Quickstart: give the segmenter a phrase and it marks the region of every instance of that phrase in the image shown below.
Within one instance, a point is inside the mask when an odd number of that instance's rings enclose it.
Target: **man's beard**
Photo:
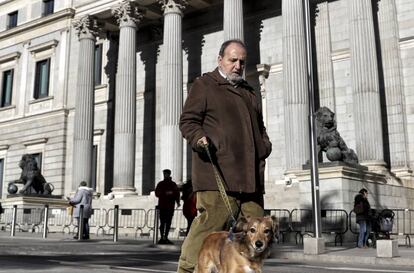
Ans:
[[[229,73],[231,74],[227,74],[227,80],[233,85],[237,85],[241,83],[242,81],[243,83],[243,77],[240,75],[236,73]]]

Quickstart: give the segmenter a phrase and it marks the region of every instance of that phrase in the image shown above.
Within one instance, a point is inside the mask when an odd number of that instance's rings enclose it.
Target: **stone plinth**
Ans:
[[[399,256],[398,247],[398,240],[377,240],[376,244],[377,252],[377,257],[384,258],[390,258]]]
[[[414,190],[410,188],[404,187],[402,185],[392,184],[388,181],[389,176],[384,174],[380,174],[370,171],[365,167],[357,165],[351,165],[340,162],[319,163],[319,176],[321,209],[343,209],[348,212],[353,209],[354,198],[361,188],[366,188],[369,193],[368,199],[372,208],[404,208],[411,207],[413,200],[410,196],[413,196]],[[292,207],[305,209],[312,207],[311,194],[311,185],[310,170],[305,167],[301,170],[285,174],[292,180],[293,187],[298,191],[296,204],[291,204]],[[413,191],[408,193],[407,191]]]
[[[118,205],[120,209],[143,209],[145,210],[154,209],[158,202],[158,199],[152,191],[150,195],[140,196],[132,196],[134,195],[126,196],[119,196],[115,194],[110,194],[106,196],[102,196],[99,198],[93,200],[92,205],[93,208],[113,209],[115,205]]]
[[[68,206],[68,201],[62,198],[62,196],[53,196],[49,197],[34,195],[36,196],[20,195],[8,195],[7,198],[1,200],[2,208],[12,208],[15,204],[19,208],[43,208],[46,204],[53,208],[60,207],[58,208],[63,208]]]
[[[325,240],[322,238],[313,238],[308,237],[304,238],[304,254],[307,255],[316,255],[323,254],[325,251]]]

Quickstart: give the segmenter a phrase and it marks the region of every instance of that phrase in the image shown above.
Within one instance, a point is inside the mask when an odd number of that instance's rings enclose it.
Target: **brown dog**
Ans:
[[[203,243],[199,254],[197,268],[197,273],[261,273],[264,259],[269,255],[271,245],[278,228],[275,217],[266,216],[262,217],[246,218],[242,217],[237,223],[235,233],[229,235],[229,232],[224,231],[218,232],[214,232],[207,236]]]

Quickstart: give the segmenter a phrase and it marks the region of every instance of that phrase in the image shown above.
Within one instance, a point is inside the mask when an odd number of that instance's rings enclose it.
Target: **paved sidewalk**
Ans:
[[[285,245],[281,244],[274,246],[271,258],[286,259],[298,261],[311,261],[327,263],[336,263],[341,262],[349,264],[383,265],[398,266],[405,266],[414,267],[414,248],[410,248],[405,246],[399,246],[398,250],[399,254],[399,257],[389,258],[376,258],[377,250],[373,248],[364,249],[356,248],[355,244],[333,247],[335,246],[327,246],[325,254],[315,255],[303,255],[303,245]]]
[[[163,245],[153,246],[151,239],[136,239],[133,237],[119,237],[119,241],[114,243],[111,236],[92,236],[91,240],[81,242],[73,239],[73,235],[67,234],[49,234],[47,239],[43,239],[39,233],[18,233],[15,237],[11,238],[8,232],[0,232],[0,255],[70,255],[74,254],[95,255],[119,254],[127,252],[132,252],[148,248],[158,247],[164,250],[178,255],[180,250],[181,241],[175,241],[175,245]],[[275,259],[286,259],[292,261],[311,261],[325,263],[336,263],[341,262],[349,264],[359,264],[401,266],[414,266],[414,249],[400,245],[398,250],[400,256],[393,258],[376,258],[376,249],[371,248],[367,249],[363,249],[355,248],[354,244],[339,247],[327,246],[325,254],[317,255],[303,255],[303,245],[281,244],[275,244],[273,248],[272,255],[267,261],[270,262]]]

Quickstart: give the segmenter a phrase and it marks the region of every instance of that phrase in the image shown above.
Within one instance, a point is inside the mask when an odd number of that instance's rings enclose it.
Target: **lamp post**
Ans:
[[[303,0],[304,19],[304,23],[306,42],[307,67],[308,79],[309,111],[309,128],[310,132],[309,135],[310,147],[310,151],[311,177],[312,205],[312,211],[314,227],[314,238],[321,238],[321,221],[320,198],[320,192],[318,170],[318,158],[316,146],[316,135],[315,116],[314,93],[313,71],[312,50],[311,28],[310,5],[309,0]]]

